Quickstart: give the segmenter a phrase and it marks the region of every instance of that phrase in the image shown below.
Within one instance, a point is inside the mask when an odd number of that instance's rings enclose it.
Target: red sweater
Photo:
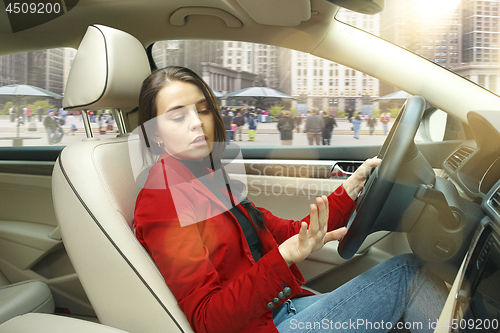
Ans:
[[[309,215],[299,221],[278,218],[264,208],[259,208],[264,214],[265,230],[256,229],[262,245],[262,257],[258,262],[254,261],[241,227],[234,216],[180,161],[168,156],[162,156],[158,163],[151,168],[146,184],[138,195],[135,211],[135,225],[137,238],[151,255],[195,332],[277,332],[272,319],[272,310],[268,308],[269,304],[286,287],[291,288],[291,293],[276,306],[297,295],[311,295],[310,292],[300,289],[305,280],[295,265],[288,267],[278,250],[278,245],[299,231],[301,221],[309,222]],[[354,206],[354,202],[341,186],[328,197],[330,214],[328,225],[328,231],[344,226]],[[251,220],[246,210],[239,205],[239,209]],[[220,189],[227,196],[229,192]]]

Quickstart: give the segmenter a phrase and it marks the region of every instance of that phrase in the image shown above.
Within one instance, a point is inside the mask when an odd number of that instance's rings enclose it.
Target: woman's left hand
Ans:
[[[344,188],[349,196],[354,200],[355,200],[361,191],[367,179],[370,174],[371,169],[377,166],[382,160],[374,156],[374,158],[368,159],[344,182]]]
[[[316,204],[310,204],[310,222],[308,227],[307,222],[302,222],[299,233],[289,238],[279,246],[279,251],[288,265],[299,263],[303,260],[311,253],[320,250],[327,242],[339,239],[346,233],[346,228],[341,228],[328,232],[327,232],[329,212],[328,203],[328,197],[324,196],[316,198]]]

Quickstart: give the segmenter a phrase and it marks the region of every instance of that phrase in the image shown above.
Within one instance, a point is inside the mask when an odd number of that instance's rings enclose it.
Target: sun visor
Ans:
[[[276,0],[272,1],[266,0],[236,0],[246,12],[251,16],[253,20],[260,24],[280,26],[298,26],[303,21],[308,21],[311,17],[311,4],[310,0],[296,0],[292,1],[286,0]],[[276,13],[284,13],[284,15],[279,15]]]

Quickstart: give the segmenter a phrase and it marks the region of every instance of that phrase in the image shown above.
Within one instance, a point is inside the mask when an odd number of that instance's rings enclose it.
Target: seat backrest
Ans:
[[[115,138],[86,140],[66,147],[62,152],[54,168],[52,179],[54,206],[65,247],[89,299],[101,323],[130,332],[193,332],[153,260],[136,239],[132,226],[135,201],[139,188],[135,183],[131,157],[139,148],[138,136],[120,136]],[[150,72],[148,60],[142,44],[127,33],[103,26],[90,26],[82,41],[74,61],[66,89],[64,105],[66,109],[128,108],[137,106],[141,83]]]

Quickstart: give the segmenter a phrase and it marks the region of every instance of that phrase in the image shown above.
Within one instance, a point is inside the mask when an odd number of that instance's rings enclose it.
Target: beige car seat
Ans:
[[[101,323],[133,333],[160,332],[193,332],[154,262],[135,237],[132,225],[136,197],[139,190],[134,177],[134,163],[130,152],[139,150],[138,140],[133,136],[123,134],[113,138],[101,139],[92,138],[67,146],[62,152],[56,163],[52,178],[52,185],[55,211],[67,252],[90,301]],[[135,38],[124,32],[104,26],[95,25],[89,27],[81,43],[73,63],[65,92],[63,107],[68,110],[87,110],[135,108],[138,103],[138,97],[142,81],[150,74],[149,63],[143,45]]]

